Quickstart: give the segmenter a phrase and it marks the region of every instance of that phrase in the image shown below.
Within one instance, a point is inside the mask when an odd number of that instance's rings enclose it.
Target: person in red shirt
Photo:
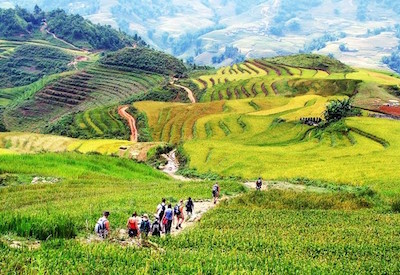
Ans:
[[[139,228],[137,218],[137,213],[135,212],[128,220],[127,225],[129,237],[133,238],[134,237],[138,237],[140,232],[139,233]]]

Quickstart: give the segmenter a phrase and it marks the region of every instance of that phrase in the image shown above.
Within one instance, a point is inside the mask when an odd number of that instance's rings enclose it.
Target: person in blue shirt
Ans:
[[[171,232],[171,229],[174,215],[173,211],[172,206],[171,204],[168,204],[168,206],[165,212],[163,219],[163,223],[165,223],[165,232],[168,236]]]

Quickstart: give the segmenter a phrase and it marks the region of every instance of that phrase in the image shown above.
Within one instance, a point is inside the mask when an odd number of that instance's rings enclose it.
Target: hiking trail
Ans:
[[[83,50],[68,42],[58,37],[53,33],[48,30],[48,26],[47,22],[43,22],[43,24],[40,30],[41,32],[45,32],[50,35],[55,39],[71,47],[76,50],[80,51],[84,51]]]
[[[305,191],[319,193],[323,193],[328,192],[328,189],[322,187],[310,186],[299,184],[295,184],[287,182],[281,181],[264,181],[261,189],[262,191],[279,190],[289,190],[301,192]],[[244,185],[249,188],[255,190],[256,188],[256,184],[255,180],[250,182],[245,182]]]
[[[128,110],[129,106],[120,106],[118,109],[118,114],[123,118],[127,120],[130,128],[131,132],[130,140],[133,142],[138,142],[138,134],[136,126],[136,122],[134,118],[127,112],[127,108]]]
[[[162,157],[167,160],[167,164],[164,166],[160,166],[159,169],[160,169],[165,173],[177,180],[184,181],[193,181],[193,179],[187,178],[183,176],[179,175],[176,174],[179,169],[180,164],[179,163],[178,159],[176,157],[176,149],[174,149],[174,150],[167,154],[163,154]]]
[[[190,103],[196,103],[196,99],[195,98],[192,90],[187,87],[180,85],[176,84],[173,82],[170,83],[172,84],[176,87],[183,89],[187,92],[189,100],[192,102]]]

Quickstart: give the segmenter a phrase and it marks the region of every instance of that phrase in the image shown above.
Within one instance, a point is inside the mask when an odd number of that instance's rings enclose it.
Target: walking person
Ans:
[[[183,200],[180,200],[180,203],[175,206],[174,213],[176,216],[177,223],[176,224],[176,229],[182,228],[182,224],[184,220],[184,214],[183,209],[184,207]]]
[[[186,203],[186,211],[188,219],[190,219],[192,216],[194,209],[194,204],[191,197],[189,197],[187,202]]]
[[[137,212],[133,213],[132,217],[129,218],[127,223],[128,233],[128,234],[130,238],[134,238],[138,237],[140,232],[139,233],[139,228],[137,218]]]
[[[166,209],[166,200],[167,199],[163,198],[161,203],[157,206],[157,210],[156,211],[159,221],[161,221],[161,228],[165,233],[165,225],[163,221],[164,216]]]
[[[260,176],[256,182],[256,190],[259,191],[261,190],[263,183],[262,179]]]
[[[163,219],[165,218],[165,234],[168,235],[171,233],[171,229],[174,215],[173,211],[172,206],[171,204],[168,204],[168,207],[165,212]]]
[[[151,230],[152,236],[159,237],[161,236],[161,225],[158,219],[158,217],[155,217],[155,220],[151,227]]]
[[[217,182],[216,182],[213,187],[212,189],[212,193],[214,201],[214,204],[216,204],[218,200],[220,192],[220,188]]]
[[[106,211],[103,213],[103,217],[100,218],[97,222],[95,226],[95,231],[101,239],[106,239],[110,231],[110,223],[108,219],[110,212]]]
[[[142,217],[142,220],[140,226],[140,232],[142,240],[147,240],[147,238],[151,228],[150,229],[150,224],[148,215],[146,214],[145,213]]]

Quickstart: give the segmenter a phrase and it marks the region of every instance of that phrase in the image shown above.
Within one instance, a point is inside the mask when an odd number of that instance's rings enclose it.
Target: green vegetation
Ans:
[[[71,154],[51,154],[0,156],[1,161],[0,168],[3,173],[18,175],[52,177],[60,179],[61,183],[38,185],[28,184],[0,190],[3,219],[0,228],[2,234],[11,232],[23,237],[33,237],[43,240],[49,238],[71,238],[79,234],[91,233],[98,215],[105,209],[109,209],[113,213],[114,225],[122,227],[133,210],[143,213],[147,212],[151,214],[161,197],[167,197],[174,202],[184,197],[205,198],[209,196],[209,183],[200,182],[196,183],[179,183],[171,181],[168,177],[145,165],[122,159],[100,156]],[[239,184],[226,182],[222,184],[226,192],[236,192],[244,189]],[[40,201],[36,201],[39,195],[41,197]],[[35,203],[34,208],[28,206]]]
[[[338,121],[347,117],[356,116],[360,116],[362,112],[358,109],[353,107],[350,99],[344,99],[342,100],[337,100],[330,102],[330,103],[327,107],[326,111],[324,113],[324,117],[327,123],[337,122]]]
[[[16,47],[11,55],[7,58],[0,58],[0,77],[2,80],[0,88],[7,88],[11,87],[22,86],[33,83],[46,75],[49,75],[63,72],[69,69],[68,64],[75,58],[71,55],[59,49],[42,45],[31,45],[27,44]]]
[[[6,10],[0,9],[0,37],[6,39],[27,41],[39,37],[47,39],[54,42],[52,35],[53,34],[67,42],[61,44],[65,47],[71,47],[68,43],[72,44],[72,47],[81,47],[91,50],[117,50],[135,44],[139,46],[146,46],[145,42],[138,36],[131,37],[126,34],[115,30],[108,26],[96,25],[78,15],[69,15],[63,10],[56,10],[48,12],[44,12],[40,8],[36,7],[33,14],[24,9],[18,7],[15,9],[10,9]],[[46,33],[47,29],[50,33]]]
[[[101,60],[101,64],[115,68],[115,67],[125,71],[131,71],[140,70],[153,72],[165,75],[180,76],[184,75],[186,71],[186,68],[182,62],[170,55],[160,52],[145,48],[127,48],[113,53],[109,53]]]
[[[48,127],[44,132],[81,139],[102,138],[108,138],[129,140],[130,131],[124,119],[119,116],[117,106],[112,107],[101,107],[87,110],[87,111],[75,114],[66,115],[55,124]]]
[[[252,192],[221,204],[218,208],[207,214],[197,227],[171,239],[156,240],[164,253],[144,248],[140,249],[124,247],[107,242],[99,244],[76,240],[51,239],[43,243],[39,249],[9,249],[6,238],[0,241],[0,254],[3,260],[2,270],[9,271],[29,272],[38,269],[54,273],[65,271],[62,262],[69,261],[71,270],[122,273],[131,272],[133,268],[139,273],[156,273],[160,271],[170,273],[202,273],[225,274],[227,269],[236,273],[245,273],[251,271],[256,274],[277,273],[369,273],[394,273],[398,270],[399,244],[398,230],[399,216],[368,209],[370,205],[366,201],[369,197],[358,197],[351,194],[321,194],[299,193],[291,191],[273,191],[266,193],[258,193]],[[112,226],[124,225],[132,208],[152,211],[157,201],[138,199],[133,192],[134,199],[126,203],[126,197],[113,198],[111,221]],[[202,184],[197,183],[187,184],[181,183],[182,187],[179,192],[172,182],[167,186],[153,183],[149,194],[144,191],[142,198],[154,197],[158,187],[176,199],[181,195],[195,190],[196,194],[202,194]],[[91,193],[87,186],[77,184],[73,186],[84,190],[79,199],[75,196],[75,203],[83,202],[79,212],[84,212],[75,217],[75,204],[66,208],[71,214],[71,220],[87,219],[96,221],[96,211],[102,211],[93,205],[92,210],[93,214],[84,214],[85,210],[90,204],[91,198],[83,198]],[[58,199],[51,202],[47,211],[54,216],[54,205],[61,207],[70,206],[60,193]],[[105,198],[116,195],[107,185],[102,188]],[[41,191],[44,197],[48,196],[49,189],[42,187]],[[129,193],[124,188],[124,184],[118,183],[117,188]],[[28,259],[35,259],[27,265],[20,265]],[[235,187],[224,184],[224,188]],[[139,189],[141,184],[134,183]],[[60,186],[51,186],[58,190]],[[38,210],[42,209],[39,203]]]
[[[272,58],[267,60],[275,63],[282,64],[295,67],[314,69],[326,71],[330,73],[346,73],[354,71],[350,67],[335,59],[326,56],[311,54],[300,54],[298,55],[293,55],[289,56]]]
[[[33,130],[43,132],[66,133],[68,136],[88,138],[93,137],[113,137],[114,134],[121,139],[125,134],[123,128],[113,123],[112,118],[104,108],[113,104],[117,104],[136,94],[146,93],[150,88],[157,87],[164,81],[164,78],[156,74],[140,72],[127,72],[109,69],[96,65],[90,65],[83,71],[79,71],[50,83],[40,90],[30,96],[28,100],[22,101],[6,110],[4,117],[5,123],[8,129],[15,131],[20,131]],[[103,127],[103,130],[99,131],[89,123],[88,114],[90,111],[97,121],[97,127]],[[81,114],[73,119],[76,123],[68,128],[67,122],[72,120],[72,117],[66,117],[63,122],[61,117],[79,113]],[[114,125],[112,130],[105,129],[107,124]],[[86,121],[87,129],[85,125],[81,124],[82,120]],[[81,112],[82,109],[87,111]],[[105,106],[100,108],[97,106]],[[57,117],[56,121],[53,117]],[[89,111],[98,108],[97,110]]]

